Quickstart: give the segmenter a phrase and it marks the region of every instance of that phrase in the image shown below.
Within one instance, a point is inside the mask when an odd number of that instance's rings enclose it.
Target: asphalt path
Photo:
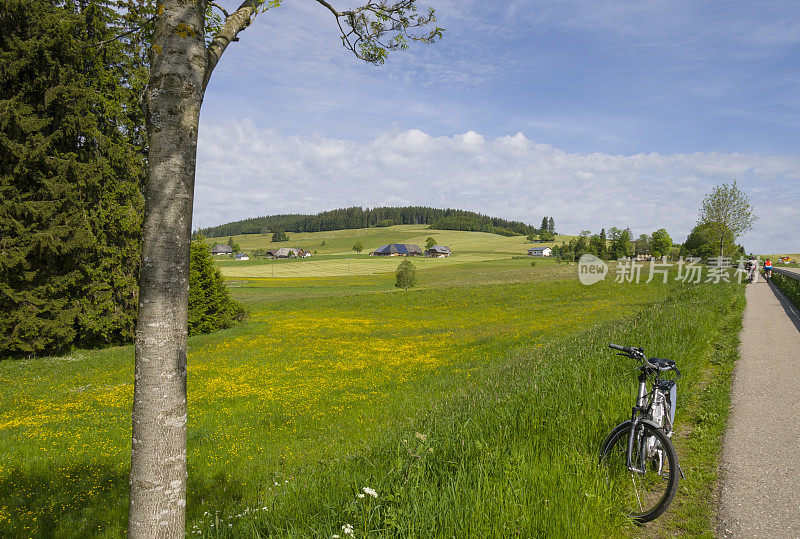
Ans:
[[[762,280],[747,286],[745,312],[741,334],[740,357],[735,368],[729,422],[724,441],[722,456],[720,537],[800,537],[800,311],[773,285]]]

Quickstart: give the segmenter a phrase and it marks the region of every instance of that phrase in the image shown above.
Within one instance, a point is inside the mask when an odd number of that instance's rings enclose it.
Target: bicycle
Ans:
[[[677,396],[677,381],[681,375],[673,360],[645,357],[643,349],[610,344],[610,348],[621,351],[620,354],[640,362],[638,378],[639,385],[636,403],[632,410],[632,418],[615,427],[602,443],[599,462],[606,467],[608,483],[615,489],[619,489],[625,513],[637,523],[649,522],[660,516],[670,505],[677,490],[679,479],[683,474],[678,463],[677,454],[671,440]],[[664,378],[660,375],[673,372],[675,377]],[[648,393],[647,382],[651,377],[652,382]]]

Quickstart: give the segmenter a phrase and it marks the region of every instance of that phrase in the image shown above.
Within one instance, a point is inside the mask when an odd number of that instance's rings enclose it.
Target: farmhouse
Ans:
[[[440,258],[450,256],[451,254],[450,248],[446,246],[437,245],[433,245],[433,246],[425,251],[426,256],[433,257],[438,257]]]
[[[528,256],[539,257],[547,257],[551,256],[552,249],[548,247],[533,247],[527,250]]]
[[[412,244],[401,244],[391,243],[393,244],[384,245],[372,252],[369,256],[419,256],[423,255],[423,250],[418,245]]]
[[[233,254],[233,250],[230,246],[223,244],[214,245],[211,251],[212,255],[229,255]]]
[[[292,258],[298,256],[302,249],[293,248],[289,248],[283,247],[278,249],[275,249],[273,254],[274,258]]]
[[[238,261],[242,261],[249,260],[249,256],[245,253],[237,253],[235,257],[236,260]]]

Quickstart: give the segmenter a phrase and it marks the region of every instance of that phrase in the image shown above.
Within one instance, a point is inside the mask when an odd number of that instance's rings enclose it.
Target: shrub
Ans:
[[[414,287],[416,284],[416,266],[409,260],[405,260],[400,263],[396,271],[396,282],[395,286],[403,288],[407,291],[409,287]]]
[[[776,272],[773,272],[771,280],[796,306],[800,307],[800,281],[793,279],[790,277],[786,277]]]

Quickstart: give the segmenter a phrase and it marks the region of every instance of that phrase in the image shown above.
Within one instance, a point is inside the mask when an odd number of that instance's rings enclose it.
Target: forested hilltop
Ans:
[[[538,232],[535,227],[519,221],[512,221],[463,210],[434,208],[415,206],[405,207],[381,207],[373,208],[351,207],[322,212],[314,215],[306,214],[282,214],[252,218],[203,229],[198,232],[207,237],[219,237],[246,234],[261,234],[278,231],[297,232],[313,232],[413,224],[428,224],[433,229],[489,232],[504,235],[527,235]]]

